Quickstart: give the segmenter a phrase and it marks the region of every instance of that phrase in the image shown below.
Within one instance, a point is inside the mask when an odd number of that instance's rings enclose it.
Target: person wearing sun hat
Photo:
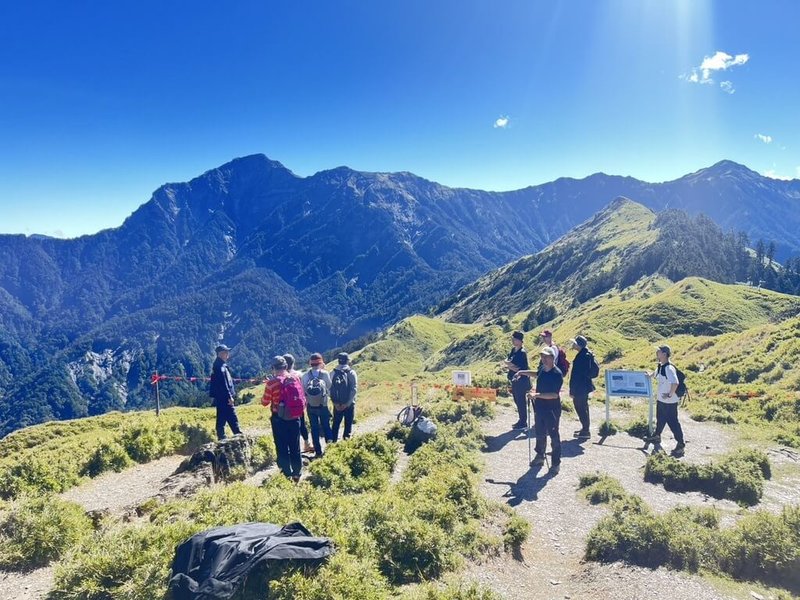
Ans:
[[[561,408],[560,391],[563,384],[563,375],[555,363],[557,353],[549,346],[543,346],[540,351],[542,366],[536,374],[537,378],[534,400],[534,407],[536,443],[535,447],[536,455],[531,464],[532,468],[544,465],[547,440],[548,435],[551,441],[552,462],[549,474],[554,475],[559,472],[561,459],[561,444],[559,428],[560,424]],[[520,377],[534,375],[533,371],[520,371],[514,377]]]

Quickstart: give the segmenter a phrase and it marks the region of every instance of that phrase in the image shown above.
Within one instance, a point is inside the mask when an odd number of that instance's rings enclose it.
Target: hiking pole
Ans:
[[[530,467],[532,461],[531,450],[531,442],[530,421],[530,417],[529,400],[526,392],[525,398],[526,414],[527,424],[526,435],[528,439],[528,456],[529,458],[528,463]]]

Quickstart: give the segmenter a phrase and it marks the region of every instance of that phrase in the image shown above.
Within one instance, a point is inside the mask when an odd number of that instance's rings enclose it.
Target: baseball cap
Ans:
[[[540,334],[541,338],[542,337],[552,336],[552,331],[548,329],[544,329]]]
[[[657,349],[662,352],[666,354],[667,356],[671,356],[671,347],[667,345],[659,345],[661,346],[657,346]]]
[[[217,346],[216,345],[215,352],[217,353],[225,351],[230,351],[230,349],[227,345],[221,344]]]
[[[540,355],[546,355],[551,357],[556,358],[555,351],[552,347],[546,346],[540,350]]]

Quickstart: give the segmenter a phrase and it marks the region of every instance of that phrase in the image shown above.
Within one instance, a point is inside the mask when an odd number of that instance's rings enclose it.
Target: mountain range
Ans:
[[[777,259],[800,252],[800,181],[771,180],[728,160],[671,182],[655,184],[600,173],[580,180],[566,178],[512,192],[490,192],[446,187],[407,173],[363,173],[342,167],[302,178],[261,154],[234,160],[187,183],[163,185],[119,227],[71,240],[0,234],[0,434],[38,422],[150,405],[149,376],[154,371],[199,377],[209,372],[213,346],[221,340],[234,348],[232,365],[238,375],[262,374],[273,353],[290,351],[302,357],[311,351],[329,349],[443,302],[452,307],[459,301],[445,299],[493,269],[544,248],[622,195],[658,212],[672,207],[707,215],[721,227],[775,242]],[[202,396],[202,389],[177,382],[165,386],[167,401],[180,395]]]

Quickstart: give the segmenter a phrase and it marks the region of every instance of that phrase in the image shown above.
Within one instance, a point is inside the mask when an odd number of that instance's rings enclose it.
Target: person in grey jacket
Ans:
[[[229,425],[234,435],[241,433],[234,405],[235,391],[233,379],[227,366],[227,362],[231,349],[222,343],[215,348],[216,358],[213,364],[209,388],[209,392],[216,410],[216,433],[220,440],[225,439],[225,424]]]
[[[306,409],[311,427],[311,436],[316,458],[323,457],[323,451],[320,440],[320,430],[322,430],[326,444],[330,443],[333,439],[333,433],[331,427],[331,415],[328,405],[332,383],[330,375],[325,367],[322,355],[318,353],[313,353],[309,360],[310,369],[302,375],[302,385],[306,395],[307,404]]]
[[[338,363],[331,375],[331,383],[330,394],[334,407],[334,415],[332,433],[332,441],[336,443],[342,419],[345,423],[343,435],[343,439],[350,439],[354,417],[354,411],[358,388],[357,374],[349,365],[350,359],[347,353],[341,352],[337,357]]]

